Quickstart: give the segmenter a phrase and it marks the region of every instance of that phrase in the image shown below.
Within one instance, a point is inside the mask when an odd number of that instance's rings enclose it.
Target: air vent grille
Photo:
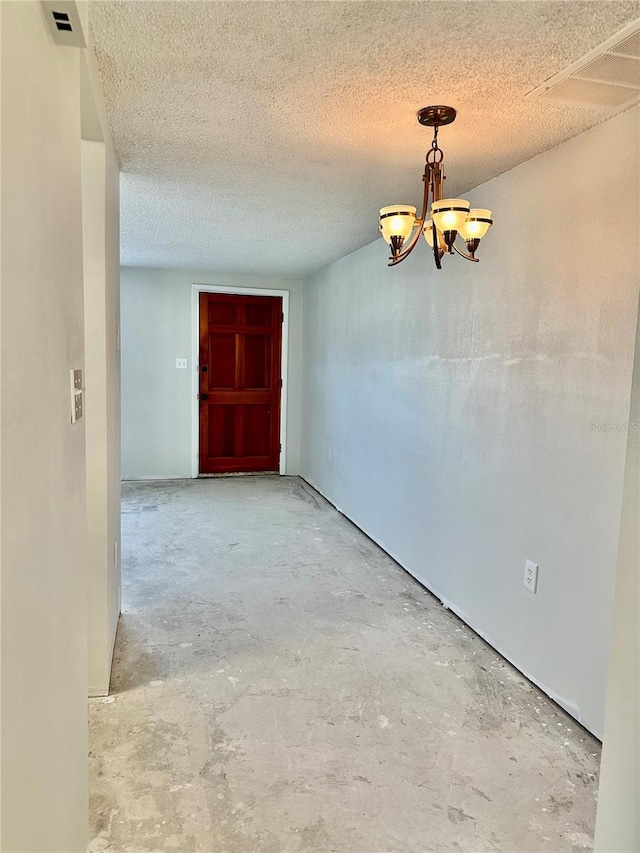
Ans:
[[[606,54],[590,63],[574,75],[579,78],[611,83],[640,89],[640,60],[613,54]]]
[[[640,58],[640,30],[622,41],[613,49],[610,52],[638,58]]]
[[[591,80],[584,80],[577,78],[569,78],[560,82],[541,95],[544,100],[553,100],[572,101],[588,105],[595,105],[605,107],[617,107],[625,104],[633,93],[629,88]]]
[[[69,15],[65,12],[61,12],[53,11],[52,15],[56,28],[61,31],[66,31],[73,32],[73,27],[69,20]]]
[[[47,25],[55,42],[60,45],[72,47],[86,47],[86,42],[83,34],[81,21],[76,3],[72,0],[40,0],[44,12]]]
[[[617,108],[628,106],[640,99],[640,21],[636,21],[564,70],[530,92],[527,96],[549,101],[567,101],[588,107]]]

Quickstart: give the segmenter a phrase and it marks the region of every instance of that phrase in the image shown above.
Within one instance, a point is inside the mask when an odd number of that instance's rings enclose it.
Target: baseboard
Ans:
[[[161,481],[175,481],[190,480],[194,479],[190,474],[188,475],[160,476],[155,475],[141,476],[121,476],[121,482],[130,482]]]
[[[469,618],[467,613],[445,597],[439,591],[417,576],[381,541],[355,519],[342,509],[320,488],[310,479],[302,475],[297,475],[320,494],[329,503],[389,556],[418,583],[436,598],[444,607],[452,612],[472,631],[534,685],[599,741],[603,740],[603,733],[596,729],[588,726],[580,717],[579,709],[571,703],[559,696],[525,670],[514,660],[488,635],[483,631],[477,628]]]
[[[111,676],[111,672],[112,668],[115,649],[115,643],[120,616],[120,611],[112,628],[108,654],[109,654],[107,672],[109,673],[107,686],[103,683],[98,686],[88,686],[88,698],[97,698],[109,696]]]
[[[109,649],[109,661],[108,665],[109,679],[109,685],[111,680],[111,673],[113,665],[113,661],[115,650],[115,645],[118,627],[121,614],[121,612],[118,608],[118,613],[112,628],[112,632]],[[107,692],[108,695],[108,689]]]

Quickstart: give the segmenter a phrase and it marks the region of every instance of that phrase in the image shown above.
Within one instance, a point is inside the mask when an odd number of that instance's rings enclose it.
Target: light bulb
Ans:
[[[467,200],[461,199],[442,199],[431,204],[432,217],[439,232],[458,232],[463,225],[469,213],[470,208],[470,204]]]
[[[459,230],[461,237],[466,241],[477,239],[478,240],[483,238],[493,223],[491,216],[491,211],[487,209],[471,209],[467,218]]]
[[[402,237],[404,242],[410,235],[415,224],[416,214],[416,208],[410,205],[397,204],[384,207],[380,210],[379,226],[384,240],[390,245],[392,237]]]
[[[433,249],[433,220],[427,220],[423,228],[423,233],[426,241],[431,249]],[[447,247],[442,234],[436,230],[438,248],[443,252],[446,251]]]

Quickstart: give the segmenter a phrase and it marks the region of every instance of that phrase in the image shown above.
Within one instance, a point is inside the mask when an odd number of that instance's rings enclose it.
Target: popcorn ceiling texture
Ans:
[[[456,196],[612,116],[615,111],[524,100],[524,95],[640,15],[640,2],[436,2],[341,2],[91,2],[91,26],[122,172],[122,261],[125,265],[303,276],[377,238],[377,208],[396,201],[420,204],[422,166],[432,133],[416,124],[415,112],[431,102],[451,104],[459,111],[456,123],[440,132],[447,165],[447,195]]]

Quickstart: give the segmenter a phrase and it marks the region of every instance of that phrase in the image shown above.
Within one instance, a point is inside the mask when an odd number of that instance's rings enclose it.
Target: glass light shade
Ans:
[[[404,241],[410,236],[415,224],[416,214],[416,208],[410,205],[397,204],[384,207],[380,210],[380,216],[379,223],[381,232],[385,241],[390,245],[392,236],[397,236],[402,237]]]
[[[474,239],[482,239],[485,235],[492,224],[491,211],[487,209],[471,209],[467,218],[463,224],[458,230],[462,238],[466,241]]]
[[[438,230],[442,232],[447,231],[460,231],[470,211],[470,204],[467,200],[461,199],[443,199],[432,203],[431,208],[432,217]]]
[[[431,248],[433,248],[433,223],[431,219],[430,219],[425,222],[423,229],[424,236],[426,241]]]
[[[429,246],[429,247],[433,249],[433,230],[432,228],[433,220],[427,220],[423,228],[423,232],[425,239]],[[437,231],[437,237],[439,248],[445,251],[447,247],[443,237],[441,233]]]

